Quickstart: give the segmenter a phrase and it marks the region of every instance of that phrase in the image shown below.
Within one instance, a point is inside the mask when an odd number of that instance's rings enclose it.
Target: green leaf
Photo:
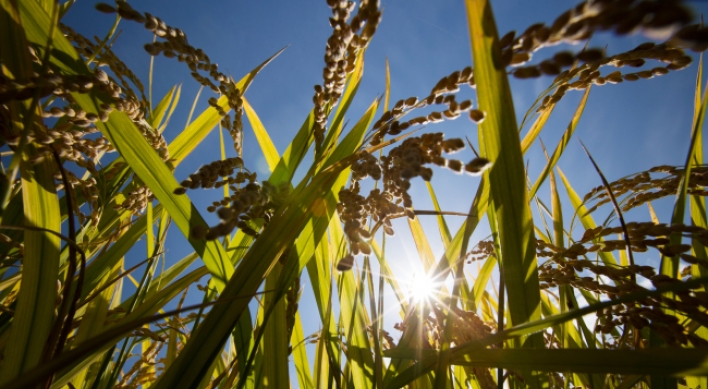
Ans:
[[[254,341],[253,336],[253,331],[252,318],[249,310],[246,308],[240,318],[232,332],[232,336],[238,360],[237,361],[237,367],[240,377],[245,377],[249,375],[247,371],[247,361],[249,353],[253,346]]]
[[[271,172],[275,170],[280,160],[280,156],[265,128],[256,113],[250,105],[245,97],[243,99],[243,108],[250,123],[268,165]]]
[[[512,324],[516,325],[540,318],[540,297],[532,219],[526,190],[525,173],[512,98],[505,69],[501,66],[498,36],[490,2],[467,0],[466,5],[474,62],[474,72],[480,109],[486,112],[486,120],[479,126],[480,153],[494,164],[484,175],[489,178],[492,203],[496,211],[500,233],[501,260],[507,291]],[[528,344],[535,348],[544,348],[541,336],[533,336]]]
[[[156,130],[160,125],[167,112],[167,110],[175,95],[175,87],[172,87],[168,92],[158,104],[152,112],[149,123],[152,128]],[[173,105],[176,105],[176,100]]]
[[[706,212],[706,207],[705,200],[702,196],[696,195],[691,196],[690,216],[694,225],[705,229],[708,228],[708,216]],[[696,81],[694,108],[694,117],[698,116],[701,99],[701,86],[703,71],[703,55],[701,52]],[[702,131],[696,135],[696,140],[694,149],[692,162],[695,166],[699,166],[703,164],[703,137]],[[708,260],[708,253],[705,246],[697,239],[692,239],[693,253],[698,259]],[[698,264],[692,266],[692,272],[701,276],[708,276],[708,271]]]
[[[433,268],[435,264],[435,259],[433,253],[419,219],[417,217],[412,220],[407,218],[408,225],[423,268],[427,275],[430,271]]]
[[[262,324],[264,333],[262,338],[263,362],[264,369],[262,378],[267,384],[267,388],[286,389],[290,388],[289,376],[288,347],[290,340],[287,336],[288,332],[286,325],[285,301],[276,293],[271,292],[264,295],[263,304],[264,310],[268,311],[267,321]],[[266,278],[265,289],[271,291],[279,287],[279,280],[282,270],[282,265],[276,264],[273,269]]]
[[[173,113],[177,106],[181,95],[181,83],[177,88],[176,92],[174,94],[174,98],[169,106],[169,110],[164,117],[164,119],[158,127],[155,127],[155,130],[160,133],[163,133],[167,126],[168,126]]]
[[[556,103],[553,103],[545,110],[541,113],[532,126],[529,131],[525,136],[521,143],[522,154],[525,154],[536,139],[544,127],[553,110],[555,107]]]
[[[577,215],[583,226],[586,230],[595,228],[596,225],[592,216],[588,211],[583,202],[577,194],[568,180],[563,173],[560,167],[556,167],[558,173],[563,183],[570,201],[575,210],[575,215]],[[600,257],[605,265],[614,266],[618,264],[611,253],[599,251],[598,253]]]
[[[535,196],[541,184],[543,183],[558,161],[571,139],[584,110],[591,88],[592,87],[588,86],[575,112],[571,121],[553,153],[530,191],[529,196],[531,198]]]
[[[57,295],[57,274],[59,266],[59,255],[60,239],[55,235],[45,231],[25,230],[24,242],[25,246],[23,264],[22,278],[10,334],[4,353],[13,357],[6,359],[0,372],[0,382],[7,383],[40,363],[50,331],[55,322],[54,313]],[[58,198],[54,189],[54,159],[46,159],[42,162],[34,165],[23,161],[20,166],[24,211],[24,225],[31,226],[56,232],[61,232]],[[25,150],[33,155],[36,151],[29,144]]]
[[[490,189],[488,184],[484,178],[482,178],[478,187],[474,198],[470,207],[469,215],[457,231],[450,244],[446,249],[444,257],[438,262],[433,278],[438,279],[446,279],[451,269],[455,264],[462,253],[463,242],[468,241],[472,233],[476,228],[482,218],[487,212],[489,202]],[[473,307],[466,307],[467,310]]]
[[[313,141],[311,132],[314,125],[314,111],[311,111],[294,138],[284,153],[278,164],[269,178],[268,181],[275,185],[285,182],[290,182],[294,176],[295,172]]]
[[[101,333],[104,329],[106,320],[110,306],[110,302],[113,297],[116,288],[116,284],[112,283],[105,288],[102,292],[89,302],[81,321],[74,340],[74,345],[79,344],[85,341],[91,337]],[[62,379],[53,381],[53,385],[66,385],[69,379],[75,387],[83,387],[89,368],[85,368],[72,378],[68,374],[61,377]],[[114,265],[101,281],[101,285],[111,281],[119,274],[123,264],[122,261],[114,264]]]
[[[299,310],[295,312],[295,323],[291,340],[293,360],[297,373],[299,387],[303,389],[314,389],[315,387],[312,381],[306,347],[307,341],[304,336]]]
[[[484,264],[478,273],[477,277],[473,286],[474,307],[477,307],[482,299],[483,293],[492,274],[498,263],[497,259],[495,255],[490,255],[486,260]]]
[[[380,314],[381,311],[377,308],[376,295],[373,280],[374,278],[368,256],[365,257],[363,273],[366,277],[369,300],[369,306],[372,322],[372,330],[374,362],[374,380],[376,387],[383,387],[383,375],[384,371],[381,351],[382,347],[381,334],[380,330],[383,326],[383,318]],[[383,293],[383,280],[379,276],[380,284],[380,293]],[[379,295],[379,302],[383,304],[383,296]]]
[[[326,381],[339,379],[340,353],[340,345],[336,338],[337,334],[337,324],[332,311],[333,294],[332,289],[334,282],[330,272],[339,258],[339,251],[327,240],[322,239],[315,250],[315,260],[308,262],[307,269],[322,324],[315,357],[315,387],[322,387]],[[334,225],[338,220],[330,220],[330,224]]]
[[[446,249],[450,244],[452,237],[446,222],[444,216],[441,214],[442,210],[437,199],[435,192],[432,185],[429,181],[426,181],[426,185],[428,189],[429,194],[435,210],[440,214],[437,215],[438,225],[438,229],[439,229],[444,248]]]
[[[375,364],[370,346],[370,341],[366,329],[370,324],[365,308],[365,302],[359,298],[358,284],[354,278],[354,271],[342,272],[337,279],[340,292],[340,324],[347,340],[347,362],[351,371],[351,377],[355,388],[373,388],[375,382],[368,377],[374,377]]]
[[[20,17],[16,2],[8,0],[1,0],[0,5],[0,34],[3,38],[0,44],[0,61],[2,65],[2,75],[16,82],[22,82],[29,81],[33,75],[32,59],[27,49],[28,44],[23,27],[23,23]],[[27,117],[34,113],[29,112],[29,100],[22,101],[13,101],[7,105],[14,133],[19,136],[23,131]],[[23,150],[19,148],[17,155],[12,158],[11,165],[11,171],[9,177],[1,178],[0,185],[0,218],[3,212],[10,199],[11,186],[10,182],[16,178],[17,171]]]
[[[597,350],[570,349],[538,350],[528,349],[479,349],[474,352],[453,358],[452,363],[458,365],[481,367],[496,367],[514,370],[527,370],[557,372],[569,371],[580,373],[644,374],[651,372],[659,376],[683,376],[688,374],[701,375],[708,373],[708,350],[702,349],[671,348],[667,349],[619,350],[595,349]],[[401,357],[408,350],[398,350],[387,355]],[[424,354],[434,355],[436,350],[420,350]]]

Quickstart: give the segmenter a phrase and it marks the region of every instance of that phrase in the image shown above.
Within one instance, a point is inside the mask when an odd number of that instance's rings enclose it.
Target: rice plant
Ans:
[[[2,170],[0,177],[0,388],[401,388],[561,388],[708,387],[708,224],[705,205],[708,170],[702,161],[702,129],[707,102],[702,86],[702,62],[691,68],[694,56],[708,48],[708,32],[683,1],[587,0],[560,14],[551,25],[540,23],[499,35],[489,0],[465,0],[473,65],[444,75],[418,95],[391,100],[390,83],[359,118],[348,112],[364,74],[366,50],[384,19],[378,0],[330,1],[332,35],[323,38],[322,80],[305,99],[313,106],[282,156],[246,95],[253,81],[279,52],[238,80],[223,70],[179,28],[124,1],[95,4],[96,11],[117,17],[103,38],[84,36],[61,21],[74,2],[0,0],[0,143]],[[646,170],[617,180],[587,153],[587,162],[595,167],[597,186],[582,198],[556,164],[574,135],[592,88],[672,75],[687,68],[697,72],[690,144],[683,166],[646,166]],[[145,27],[144,49],[150,56],[169,58],[209,94],[207,110],[190,113],[187,126],[171,141],[164,135],[182,90],[177,86],[159,101],[152,100],[152,72],[146,85],[112,50],[120,22]],[[582,96],[571,122],[537,178],[528,175],[523,156],[537,141],[555,107],[573,92]],[[386,257],[386,239],[399,230],[405,219],[425,270],[413,299]],[[430,179],[442,169],[477,177],[468,212],[450,212],[439,205]],[[211,131],[223,129],[232,139],[221,139],[222,158],[207,161],[194,173],[183,177],[174,170],[190,155]],[[549,85],[531,107],[514,107],[509,78],[532,79],[544,76]],[[619,37],[638,33],[646,42],[618,55],[592,45],[593,34],[606,31]],[[265,178],[244,155],[244,121],[250,125],[271,174]],[[478,133],[477,143],[435,131],[435,124],[462,118]],[[184,236],[193,249],[173,264],[165,262],[168,232]],[[436,221],[445,253],[435,259],[420,219],[425,215]],[[434,210],[417,209],[411,182],[426,182]],[[659,220],[651,202],[666,197],[675,198],[671,220]],[[224,196],[203,208],[189,197],[206,189],[220,189]],[[649,209],[652,221],[625,220],[625,213],[640,206]],[[393,334],[382,320],[390,309],[401,313]],[[479,241],[470,238],[482,222],[489,224],[490,238]],[[548,181],[552,203],[546,206],[537,192]],[[302,318],[300,306],[315,306],[319,317]],[[136,241],[145,240],[148,251],[136,262]],[[465,219],[456,231],[449,228],[446,215]],[[578,44],[573,49],[550,52],[547,47],[562,43]],[[521,136],[517,112],[533,123]],[[314,292],[314,301],[300,299],[304,282]],[[307,335],[302,322],[315,320],[319,331]],[[662,256],[659,266],[648,265],[645,252]],[[476,157],[463,160],[454,155],[469,146]],[[472,87],[477,98],[462,99],[459,90]],[[478,262],[480,271],[472,277],[463,266]],[[202,214],[214,213],[220,222],[208,224]],[[392,290],[396,300],[384,298],[385,290]]]

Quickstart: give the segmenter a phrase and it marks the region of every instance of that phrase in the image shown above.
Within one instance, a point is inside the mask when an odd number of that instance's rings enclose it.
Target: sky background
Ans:
[[[248,1],[242,0],[216,1],[150,0],[130,2],[135,9],[159,16],[169,25],[183,29],[192,45],[203,49],[220,70],[238,79],[283,47],[289,47],[258,75],[246,95],[268,131],[278,151],[282,153],[312,108],[313,85],[321,83],[325,42],[332,30],[328,22],[330,10],[325,1]],[[650,80],[594,87],[575,135],[584,142],[610,181],[663,164],[679,165],[684,162],[690,136],[697,65],[695,61],[688,69]],[[375,98],[383,96],[385,85],[385,60],[389,60],[391,75],[391,103],[410,96],[425,97],[440,78],[472,64],[469,36],[463,1],[433,0],[384,0],[382,22],[366,53],[364,77],[348,116],[351,127]],[[520,33],[536,22],[552,23],[556,17],[577,3],[568,1],[527,1],[493,0],[492,4],[500,36],[513,29]],[[165,133],[168,143],[182,130],[199,85],[192,79],[186,65],[159,56],[155,62],[153,97],[157,102],[173,85],[182,84],[182,98]],[[121,35],[112,49],[141,79],[147,81],[150,57],[142,47],[153,39],[150,33],[137,23],[122,21],[119,28]],[[456,175],[447,170],[436,169],[432,180],[443,210],[464,212],[468,210],[479,182],[478,178]],[[574,138],[558,164],[581,196],[601,182]],[[114,18],[93,10],[94,1],[78,1],[62,21],[86,36],[105,36]],[[397,236],[389,241],[388,257],[394,270],[409,274],[421,270],[405,221],[396,225]],[[541,136],[547,147],[552,151],[569,122],[583,92],[571,90],[556,108]],[[531,80],[510,80],[519,122],[539,94],[552,83],[551,76]],[[219,155],[219,132],[214,131],[175,172],[180,181]],[[609,34],[597,34],[590,42],[591,47],[606,47],[610,54],[626,51],[649,39],[639,35],[616,38]],[[267,179],[267,167],[245,118],[244,158],[248,168],[258,172],[261,180]],[[446,137],[469,137],[476,146],[477,127],[463,115],[460,119],[428,127],[426,131],[445,133]],[[166,254],[168,264],[178,260],[191,250],[177,229],[172,228]],[[535,181],[546,161],[537,141],[525,156],[531,179]],[[206,207],[210,202],[221,198],[221,190],[188,192],[207,219]],[[417,209],[433,209],[423,182],[417,179],[413,184],[414,203]],[[443,253],[434,216],[422,220],[437,258]],[[317,317],[310,287],[303,277],[304,292],[300,303],[302,318]],[[548,58],[557,50],[568,49],[566,45],[536,51],[532,64]],[[655,203],[661,220],[667,222],[673,199]],[[650,218],[645,206],[625,216],[631,220],[645,221]],[[473,237],[470,246],[488,235],[489,229],[483,221]],[[206,99],[215,95],[205,89],[198,103],[195,116],[207,107]],[[319,321],[303,320],[305,336],[318,330]],[[688,2],[698,16],[708,10],[706,2]],[[475,99],[473,90],[464,87],[456,100]],[[453,234],[461,222],[461,218],[447,217]],[[144,258],[144,246],[139,250],[126,266]],[[464,161],[474,158],[470,149],[455,156]],[[386,317],[385,328],[390,329],[398,317],[394,314]],[[550,205],[547,183],[538,193]],[[565,219],[570,219],[572,208],[564,202]],[[466,270],[474,275],[477,265],[468,265]],[[605,211],[594,218],[599,222],[607,215]],[[387,304],[394,305],[395,299],[387,294]],[[396,340],[400,333],[391,331]],[[229,156],[236,155],[229,146]]]

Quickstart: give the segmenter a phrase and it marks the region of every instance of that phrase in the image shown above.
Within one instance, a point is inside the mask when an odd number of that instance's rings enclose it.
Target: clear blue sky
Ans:
[[[130,2],[134,8],[159,16],[168,24],[182,29],[193,46],[202,48],[220,68],[238,79],[282,47],[289,45],[283,54],[261,72],[246,95],[268,130],[278,150],[282,153],[312,107],[313,85],[320,83],[325,43],[332,31],[327,19],[331,13],[325,1],[211,1],[154,0]],[[610,181],[660,164],[681,165],[685,159],[691,128],[693,92],[697,68],[697,60],[688,69],[649,80],[594,88],[575,136],[582,138]],[[463,0],[385,0],[382,23],[367,52],[364,78],[349,116],[350,123],[354,123],[372,100],[384,92],[386,57],[390,61],[392,101],[412,96],[425,97],[441,77],[472,64]],[[513,30],[521,32],[535,22],[552,23],[557,15],[576,4],[568,1],[521,1],[500,0],[492,2],[500,34]],[[182,129],[198,86],[189,75],[189,70],[175,60],[157,58],[153,96],[158,100],[173,85],[182,83],[182,99],[165,134],[169,143]],[[432,180],[444,210],[467,211],[479,180],[437,169]],[[121,35],[114,47],[115,51],[143,80],[147,80],[149,57],[142,46],[153,38],[145,29],[133,22],[121,22]],[[575,139],[558,163],[581,195],[601,182]],[[63,21],[87,36],[104,36],[113,17],[93,11],[93,1],[78,1]],[[553,114],[541,137],[551,150],[555,147],[580,99],[581,91],[568,94]],[[517,117],[521,118],[541,91],[551,84],[550,76],[533,80],[512,81]],[[178,181],[218,156],[218,136],[215,130],[189,159],[176,170]],[[628,50],[648,39],[638,35],[617,39],[607,33],[592,37],[590,47],[606,47],[610,54]],[[458,120],[428,127],[428,131],[444,131],[447,137],[469,136],[475,143],[477,128],[463,116]],[[246,125],[244,155],[247,166],[266,178],[265,164],[248,125]],[[402,222],[390,254],[399,257],[399,267],[409,267],[403,246],[413,255],[415,251]],[[545,162],[540,146],[536,143],[526,156],[531,179],[535,180]],[[174,228],[167,261],[180,259],[187,248]],[[432,209],[422,181],[414,182],[416,208]],[[433,218],[428,218],[426,227],[437,256],[442,248]],[[220,198],[220,191],[190,195],[203,211],[211,200]],[[568,47],[560,46],[536,52],[535,60],[549,58],[554,51]],[[689,3],[698,16],[708,10],[708,3],[695,1]],[[630,214],[629,219],[648,220],[646,207]],[[671,201],[665,202],[657,209],[666,221]],[[211,92],[204,91],[197,112],[204,109]],[[300,307],[313,304],[307,286]],[[317,330],[317,323],[304,323],[306,336]],[[483,224],[472,240],[486,236],[488,229]],[[463,90],[459,99],[475,97],[472,90]],[[453,229],[462,221],[450,217],[448,221]],[[472,153],[467,149],[459,159],[472,159]],[[547,186],[538,192],[547,201]],[[566,204],[565,212],[568,216],[572,209]],[[395,317],[386,322],[389,329]]]

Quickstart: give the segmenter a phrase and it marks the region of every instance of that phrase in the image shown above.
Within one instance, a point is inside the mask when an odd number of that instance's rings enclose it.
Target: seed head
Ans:
[[[477,109],[473,109],[469,111],[469,116],[472,121],[478,124],[481,124],[484,120],[486,116],[486,114],[482,111]]]
[[[354,257],[352,254],[348,254],[348,255],[341,259],[337,265],[337,270],[341,272],[347,271],[351,269],[353,267],[354,261]]]
[[[481,174],[490,167],[491,167],[492,163],[488,159],[481,157],[477,157],[470,161],[465,167],[465,171],[471,175],[476,176]]]
[[[200,240],[204,239],[207,235],[208,229],[206,226],[200,224],[192,227],[191,232],[191,236],[193,239]]]
[[[112,6],[108,4],[104,3],[97,3],[95,6],[96,10],[100,11],[98,12],[109,13],[115,13],[116,11],[116,9]]]

